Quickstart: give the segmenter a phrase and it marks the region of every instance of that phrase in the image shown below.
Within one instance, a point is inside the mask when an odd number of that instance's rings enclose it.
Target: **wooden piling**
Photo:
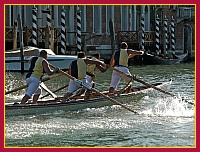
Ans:
[[[20,14],[18,14],[18,18],[19,30],[19,35],[20,45],[20,49],[21,63],[21,72],[23,75],[24,71],[24,53],[23,46],[24,48],[23,37],[23,31],[22,22]]]
[[[50,30],[48,26],[46,26],[45,31],[45,48],[49,48],[49,30]]]
[[[18,25],[17,20],[15,20],[14,23],[13,36],[13,50],[16,50],[17,48],[17,39]]]
[[[54,29],[52,28],[51,32],[50,30],[51,34],[50,37],[51,35],[50,40],[50,48],[53,52],[54,50]]]
[[[111,41],[112,53],[113,54],[115,50],[115,43],[114,45],[115,37],[115,32],[113,20],[110,18],[109,22],[110,36]]]

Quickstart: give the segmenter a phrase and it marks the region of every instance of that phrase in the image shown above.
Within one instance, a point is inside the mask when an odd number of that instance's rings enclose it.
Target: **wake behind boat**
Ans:
[[[114,105],[114,103],[96,93],[93,93],[90,97],[89,99],[84,99],[84,96],[78,96],[69,100],[64,102],[62,101],[62,97],[46,99],[42,99],[38,100],[37,104],[33,104],[29,103],[25,104],[19,104],[19,102],[6,103],[5,108],[6,113],[5,111],[6,116],[24,115],[31,114],[36,114],[50,112],[58,110],[70,111],[73,110],[79,110],[87,108],[95,108]],[[110,94],[107,92],[100,92],[110,97],[111,98],[116,100],[124,104],[130,103],[132,101],[136,101],[140,99],[146,94],[149,92],[154,90],[153,88],[146,86],[140,86],[132,88],[130,93]],[[171,80],[167,82],[157,83],[156,83],[152,85],[159,88],[171,84]]]
[[[23,51],[24,53],[24,61],[21,61],[20,52],[20,50],[14,50],[6,51],[5,54],[6,71],[15,72],[20,72],[21,70],[21,62],[24,62],[24,71],[28,71],[29,67],[30,66],[28,62],[31,57],[34,56],[38,56],[40,51],[42,50],[46,50],[48,54],[48,59],[47,57],[48,62],[58,67],[63,70],[67,70],[68,69],[71,62],[77,59],[77,56],[71,55],[57,55],[50,49],[40,49],[35,47],[27,46],[25,46]]]

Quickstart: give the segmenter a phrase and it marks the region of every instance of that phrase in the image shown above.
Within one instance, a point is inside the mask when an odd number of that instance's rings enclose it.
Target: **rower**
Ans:
[[[85,53],[83,52],[79,52],[78,55],[78,59],[72,62],[70,65],[68,73],[75,78],[83,83],[85,83],[91,85],[87,80],[86,77],[87,65],[90,64],[96,64],[94,65],[99,66],[106,67],[105,63],[99,60],[93,60],[85,57]],[[71,79],[70,80],[67,92],[64,96],[65,100],[72,96],[75,91],[80,87],[82,87],[77,82]],[[83,88],[79,93],[78,91],[78,96],[86,92],[85,88]]]
[[[110,66],[115,68],[119,70],[128,75],[132,75],[131,74],[128,68],[128,59],[137,55],[143,55],[144,51],[140,50],[140,51],[129,49],[127,43],[123,42],[122,41],[120,48],[115,52],[114,53],[112,57],[110,62]],[[115,92],[117,87],[119,84],[121,76],[121,74],[114,70],[113,71],[111,81],[110,87],[109,89],[109,93],[113,93]],[[131,88],[131,84],[127,87],[126,92],[127,94]],[[131,80],[129,79],[125,79],[127,83]]]
[[[42,50],[39,56],[35,56],[31,58],[29,62],[30,64],[30,66],[28,74],[26,76],[26,82],[28,86],[28,88],[25,95],[24,96],[21,101],[21,104],[25,104],[28,100],[29,99],[33,96],[33,103],[37,103],[37,101],[41,93],[41,88],[39,86],[42,78],[45,72],[46,73],[49,75],[52,75],[58,71],[60,69],[56,68],[53,70],[50,69],[48,61],[46,60],[47,58],[47,52],[44,50]]]
[[[91,83],[93,88],[95,87],[95,82],[94,82],[96,75],[96,73],[97,71],[106,72],[107,68],[108,70],[108,65],[105,66],[107,67],[103,67],[100,65],[92,64],[88,64],[87,67],[86,78],[89,83]],[[100,61],[100,53],[96,52],[98,53],[95,53],[91,59],[95,61]],[[92,92],[91,90],[87,90],[85,94],[85,99],[88,99]]]

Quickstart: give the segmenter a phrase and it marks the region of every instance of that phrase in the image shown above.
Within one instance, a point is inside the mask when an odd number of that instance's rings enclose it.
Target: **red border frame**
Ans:
[[[0,140],[1,138],[0,147],[0,151],[3,152],[35,152],[46,151],[50,152],[65,151],[70,151],[78,152],[76,151],[87,152],[92,151],[98,152],[111,151],[120,152],[125,150],[127,152],[137,151],[138,152],[143,152],[150,151],[155,152],[162,151],[160,152],[167,151],[181,152],[185,151],[190,152],[199,151],[198,136],[197,135],[196,137],[196,148],[142,148],[90,148],[5,148],[4,145],[4,112],[4,100],[0,102],[1,113],[0,118],[1,118],[0,129],[0,135],[1,133]],[[27,2],[30,4],[45,4],[46,2],[42,0],[28,0],[30,1],[22,0],[1,0],[0,5],[1,9],[0,10],[1,21],[0,25],[1,33],[2,37],[4,34],[4,4],[27,4]],[[121,2],[120,0],[108,0],[110,1],[102,0],[96,0],[95,3],[98,4],[152,4],[164,4],[162,0],[151,0],[147,2],[139,0],[126,0]],[[5,81],[4,65],[4,39],[0,40],[1,47],[0,56],[1,56],[0,61],[1,66],[2,64],[2,68],[0,68],[0,73],[3,74],[4,80],[2,78],[1,81],[0,90],[4,90],[5,89],[4,85]],[[193,0],[189,2],[185,0],[178,0],[174,1],[168,0],[166,4],[196,4],[196,12],[199,12],[200,3],[199,0]],[[196,28],[196,60],[197,62],[199,54],[200,53],[198,49],[200,47],[200,43],[197,43],[199,39],[200,29],[200,28]],[[94,0],[79,0],[75,1],[69,1],[68,5],[69,4],[94,4]],[[47,4],[65,4],[68,2],[65,0],[61,0],[57,1],[49,0]],[[200,134],[199,133],[198,123],[198,117],[199,113],[197,109],[196,112],[196,117],[197,115],[196,124],[196,135]],[[196,89],[196,103],[196,108],[198,108],[198,97],[199,91]],[[199,17],[197,13],[196,14],[196,27],[198,27],[199,19]],[[197,66],[198,68],[198,64],[196,61],[196,67],[195,74],[198,75],[199,73]],[[6,91],[1,91],[1,99],[4,99],[4,92]],[[198,88],[198,79],[196,76],[196,86],[197,89]]]

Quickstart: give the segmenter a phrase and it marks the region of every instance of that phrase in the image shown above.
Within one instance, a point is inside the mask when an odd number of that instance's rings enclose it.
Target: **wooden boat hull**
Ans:
[[[21,104],[15,102],[11,103],[7,103],[5,106],[5,112],[6,116],[24,115],[31,114],[36,114],[50,112],[58,110],[70,111],[75,110],[79,110],[89,108],[97,108],[105,106],[109,106],[114,105],[114,103],[102,97],[93,97],[95,98],[85,100],[83,99],[74,99],[65,102],[55,101],[55,99],[48,99],[48,102],[44,99],[37,102],[39,103],[35,104],[25,104],[21,105]],[[127,103],[137,101],[143,97],[144,95],[150,91],[155,90],[151,88],[144,87],[145,89],[140,90],[136,91],[126,94],[120,94],[109,96],[112,98],[122,103]],[[168,85],[172,82],[170,80],[169,82],[159,83],[158,83],[154,86],[159,87],[160,87]]]

